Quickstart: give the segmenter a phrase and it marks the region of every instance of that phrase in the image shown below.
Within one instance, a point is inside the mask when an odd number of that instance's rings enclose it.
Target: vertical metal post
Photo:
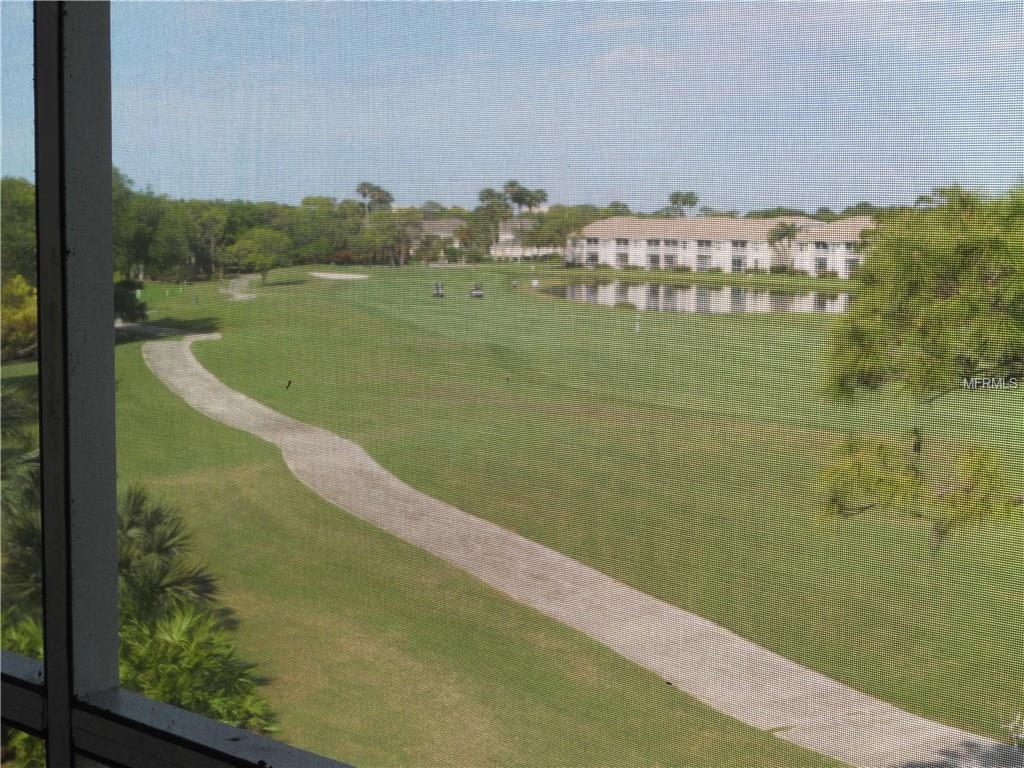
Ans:
[[[117,595],[111,188],[110,8],[108,3],[35,3],[36,150],[37,224],[39,255],[40,442],[41,448],[45,658],[48,721],[46,730],[48,765],[63,768],[75,764],[70,712],[75,698],[114,688],[118,683],[118,610]]]

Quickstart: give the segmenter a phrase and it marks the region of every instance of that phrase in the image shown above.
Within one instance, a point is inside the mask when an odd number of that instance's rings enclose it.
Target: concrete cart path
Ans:
[[[252,300],[256,298],[255,294],[246,293],[247,288],[256,280],[257,275],[244,275],[230,280],[229,280],[226,286],[220,289],[220,292],[227,295],[230,301],[245,301]]]
[[[352,273],[343,273],[309,272],[308,274],[313,277],[320,279],[349,281],[356,280],[364,280],[369,278],[368,274]]]
[[[190,349],[193,341],[218,339],[219,333],[145,343],[142,353],[150,369],[173,391],[205,416],[252,434],[279,447],[289,468],[302,482],[331,503],[451,563],[513,599],[582,632],[720,712],[793,743],[859,768],[1024,768],[1024,754],[1012,747],[909,714],[777,655],[709,621],[643,593],[551,549],[417,491],[381,467],[360,446],[326,430],[287,417],[226,386],[197,362]]]

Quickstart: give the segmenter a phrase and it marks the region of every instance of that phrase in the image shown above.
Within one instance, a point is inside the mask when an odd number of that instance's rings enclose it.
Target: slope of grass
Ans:
[[[144,482],[158,497],[180,505],[194,531],[197,557],[210,564],[223,583],[222,601],[238,611],[240,647],[271,679],[267,694],[280,717],[282,739],[364,766],[664,765],[685,766],[836,766],[833,762],[803,751],[714,712],[580,634],[507,599],[462,572],[332,507],[293,478],[274,447],[197,414],[156,380],[143,363],[138,342],[120,346],[117,352],[119,483]]]
[[[634,313],[557,301],[509,284],[566,274],[538,268],[373,269],[367,282],[306,280],[304,269],[279,272],[252,302],[228,303],[209,285],[179,297],[154,295],[154,317],[217,317],[226,338],[194,347],[201,361],[230,385],[283,412],[351,437],[406,481],[455,505],[558,549],[653,595],[699,613],[808,666],[923,715],[998,737],[1015,707],[1023,677],[1019,562],[1024,558],[1024,525],[1010,520],[958,537],[937,553],[929,552],[927,531],[903,522],[863,520],[838,526],[822,524],[819,474],[849,433],[904,437],[915,424],[925,431],[927,460],[937,468],[959,441],[972,440],[995,449],[1012,480],[1024,487],[1024,397],[1020,392],[951,395],[928,409],[888,392],[837,403],[823,392],[823,372],[830,318],[814,316],[709,316],[644,313],[637,333]],[[470,300],[465,292],[478,279],[488,289],[485,301]],[[448,299],[432,300],[429,287],[436,278],[446,282]]]

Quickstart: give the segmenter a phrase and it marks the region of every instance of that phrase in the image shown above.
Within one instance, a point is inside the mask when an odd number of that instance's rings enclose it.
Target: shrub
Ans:
[[[114,309],[115,317],[127,322],[136,322],[145,320],[147,316],[147,305],[138,299],[138,294],[143,288],[142,282],[125,279],[116,282],[114,288]]]
[[[15,274],[4,281],[2,288],[2,337],[2,357],[4,361],[33,356],[36,351],[38,315],[36,290],[21,274]]]
[[[688,274],[693,272],[692,268],[688,265],[681,265],[674,268],[673,271],[680,273]]]
[[[707,271],[712,274],[722,274],[723,272],[722,268],[718,267],[713,267],[708,270]]]

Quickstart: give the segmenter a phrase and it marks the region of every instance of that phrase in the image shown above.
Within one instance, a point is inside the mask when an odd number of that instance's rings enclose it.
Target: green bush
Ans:
[[[148,315],[146,303],[139,300],[138,296],[144,286],[142,282],[130,280],[122,280],[115,283],[114,290],[114,309],[115,317],[127,322],[137,322],[146,320]]]
[[[36,290],[21,274],[15,274],[4,281],[2,289],[2,357],[3,361],[29,357],[35,354],[37,339],[37,303]]]

